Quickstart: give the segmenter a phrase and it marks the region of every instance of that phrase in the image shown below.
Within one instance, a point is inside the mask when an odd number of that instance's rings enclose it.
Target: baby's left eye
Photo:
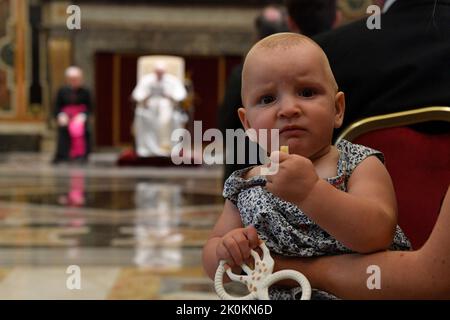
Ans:
[[[315,93],[314,89],[308,88],[304,88],[306,89],[302,89],[299,94],[300,96],[308,98],[308,97],[312,97]]]
[[[275,99],[273,96],[269,95],[264,95],[266,96],[262,96],[259,101],[260,104],[264,105],[272,103],[272,102],[276,100]]]

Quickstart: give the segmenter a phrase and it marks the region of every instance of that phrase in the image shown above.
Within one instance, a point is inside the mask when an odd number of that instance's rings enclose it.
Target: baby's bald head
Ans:
[[[260,54],[273,55],[275,50],[284,50],[295,49],[297,46],[300,50],[298,55],[307,54],[314,55],[317,59],[319,65],[323,68],[328,82],[336,93],[338,90],[338,86],[330,66],[327,56],[319,45],[311,39],[305,36],[295,33],[277,33],[261,40],[252,47],[246,56],[244,63],[242,75],[242,96],[244,93],[246,80],[248,73],[252,71],[252,68],[254,57]]]
[[[332,140],[333,130],[341,126],[345,109],[345,97],[343,92],[338,92],[338,88],[325,53],[314,41],[302,35],[291,33],[279,33],[265,38],[254,45],[247,55],[244,64],[242,75],[242,99],[243,107],[238,109],[238,114],[245,129],[253,128],[258,132],[262,129],[279,129],[279,141],[281,145],[288,145],[291,152],[311,159],[316,157],[324,150],[328,150]],[[291,132],[282,129],[288,125],[297,125],[305,131]],[[270,145],[267,150],[272,150]]]
[[[254,45],[250,51],[255,50],[259,48],[274,48],[278,47],[283,48],[288,48],[293,46],[300,45],[308,43],[313,45],[318,46],[313,40],[303,35],[296,33],[284,32],[286,33],[277,33],[260,40]]]

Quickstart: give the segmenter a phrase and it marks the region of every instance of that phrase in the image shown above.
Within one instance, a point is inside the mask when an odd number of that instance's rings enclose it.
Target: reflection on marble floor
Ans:
[[[181,168],[170,169],[152,168],[117,168],[112,165],[90,163],[85,167],[67,166],[50,166],[47,156],[39,154],[8,154],[0,157],[0,299],[216,299],[211,281],[205,276],[201,267],[201,248],[222,207],[221,186],[221,169],[217,167]],[[66,283],[71,274],[66,272],[71,265],[79,266],[81,274],[81,289],[68,290]]]

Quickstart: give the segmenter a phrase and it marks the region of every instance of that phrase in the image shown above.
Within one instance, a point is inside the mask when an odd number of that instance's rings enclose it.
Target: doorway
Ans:
[[[132,125],[135,105],[131,98],[131,93],[136,85],[137,59],[144,54],[131,53],[122,53],[98,52],[95,56],[95,91],[96,95],[95,114],[95,143],[97,147],[133,147]],[[185,59],[186,71],[186,76],[192,83],[194,94],[192,118],[189,122],[202,121],[202,129],[217,128],[217,112],[224,93],[227,78],[233,67],[241,62],[241,56],[181,56]]]

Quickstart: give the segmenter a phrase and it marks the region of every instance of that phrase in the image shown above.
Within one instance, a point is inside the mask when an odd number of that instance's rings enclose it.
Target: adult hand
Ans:
[[[66,113],[61,112],[61,113],[58,114],[57,119],[58,126],[67,126],[69,121],[69,119]]]
[[[77,115],[76,115],[73,121],[76,122],[84,123],[87,119],[87,118],[86,114],[82,113],[81,113]]]

